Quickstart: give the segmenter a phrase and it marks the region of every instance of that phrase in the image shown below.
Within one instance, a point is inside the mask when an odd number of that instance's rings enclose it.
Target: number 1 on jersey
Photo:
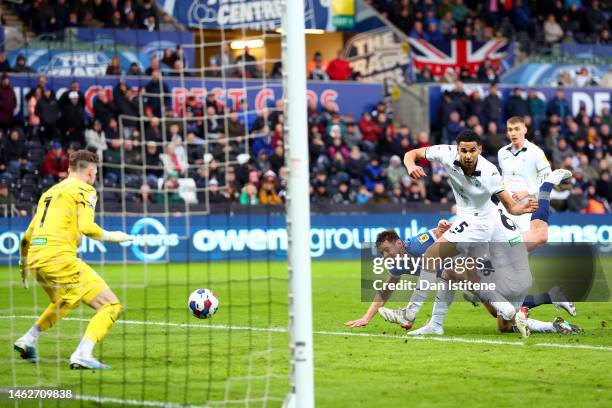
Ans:
[[[44,223],[47,213],[52,197],[48,197],[44,199],[45,203],[45,209],[42,217],[40,223],[40,227],[42,227]]]

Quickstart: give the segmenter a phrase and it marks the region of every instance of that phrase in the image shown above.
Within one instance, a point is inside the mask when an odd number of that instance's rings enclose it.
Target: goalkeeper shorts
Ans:
[[[56,265],[33,269],[36,278],[48,295],[52,303],[62,302],[75,307],[82,301],[88,304],[101,293],[110,289],[104,280],[88,265],[80,259],[75,258],[67,262]]]

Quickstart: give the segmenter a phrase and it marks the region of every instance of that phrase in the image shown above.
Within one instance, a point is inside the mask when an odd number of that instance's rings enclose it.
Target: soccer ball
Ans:
[[[193,314],[196,317],[200,319],[206,319],[212,317],[217,312],[219,305],[219,301],[216,296],[215,293],[208,289],[196,289],[189,297],[188,305],[189,309]]]

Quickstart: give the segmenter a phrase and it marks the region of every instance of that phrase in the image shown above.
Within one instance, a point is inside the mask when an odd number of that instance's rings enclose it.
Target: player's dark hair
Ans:
[[[379,248],[381,244],[387,241],[392,242],[396,241],[396,240],[400,239],[399,235],[398,234],[395,230],[391,229],[390,230],[386,230],[378,234],[376,240],[376,248]]]
[[[512,124],[525,124],[524,118],[520,116],[512,116],[514,117],[510,117],[507,121],[507,123]]]
[[[99,158],[97,154],[88,150],[81,149],[70,154],[69,159],[69,166],[71,170],[80,170],[85,168],[91,164],[99,165]]]
[[[476,142],[479,146],[482,145],[482,141],[480,137],[477,133],[472,130],[464,130],[459,133],[459,134],[456,139],[457,145],[461,143],[462,142]]]

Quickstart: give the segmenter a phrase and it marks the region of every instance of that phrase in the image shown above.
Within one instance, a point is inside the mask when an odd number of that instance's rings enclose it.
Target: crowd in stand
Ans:
[[[553,191],[551,204],[558,210],[597,212],[609,212],[612,201],[612,186],[610,182],[610,170],[612,166],[612,138],[611,134],[612,120],[609,107],[604,107],[600,114],[594,113],[589,115],[584,104],[574,117],[562,86],[557,89],[554,96],[547,101],[542,98],[535,89],[524,90],[520,88],[514,89],[504,105],[496,85],[491,85],[485,97],[478,92],[466,93],[462,81],[456,81],[453,90],[444,92],[440,103],[438,127],[442,143],[451,143],[458,133],[467,128],[475,130],[482,137],[485,157],[497,164],[497,151],[509,142],[503,134],[506,117],[519,116],[524,118],[528,129],[527,139],[541,147],[551,162],[552,168],[566,168],[574,172],[573,184],[563,185],[562,189]]]
[[[236,107],[225,106],[212,92],[203,101],[188,96],[185,107],[176,112],[170,108],[169,98],[157,96],[168,89],[159,70],[154,69],[149,83],[140,90],[130,88],[121,79],[110,95],[100,91],[93,100],[93,118],[87,119],[83,93],[77,80],[61,95],[55,95],[41,75],[36,86],[25,97],[25,117],[15,117],[16,98],[9,75],[4,74],[0,82],[0,204],[12,202],[25,211],[45,188],[66,177],[68,153],[83,146],[94,151],[102,158],[101,185],[103,201],[140,201],[146,204],[196,202],[279,205],[283,203],[287,172],[284,161],[284,107],[282,101],[256,112],[249,110],[244,101]],[[430,176],[423,182],[409,179],[401,159],[408,150],[441,142],[450,144],[462,129],[471,128],[482,136],[485,156],[495,162],[497,150],[507,143],[504,135],[505,117],[524,116],[529,130],[528,138],[544,148],[554,167],[566,167],[574,172],[573,184],[553,194],[553,205],[559,210],[608,212],[611,196],[609,168],[612,163],[611,117],[608,107],[599,115],[588,115],[584,108],[574,117],[561,87],[554,98],[544,101],[535,91],[516,89],[505,105],[493,84],[484,98],[477,92],[467,94],[458,80],[452,91],[444,92],[440,105],[440,122],[433,141],[429,133],[414,131],[407,125],[394,126],[388,106],[382,102],[358,117],[338,112],[333,102],[321,107],[313,102],[308,105],[309,142],[311,169],[311,197],[314,204],[450,202],[452,195],[442,170],[426,161],[420,162]],[[119,120],[119,115],[139,116],[142,96],[144,121]],[[191,199],[181,192],[185,182],[198,192]]]
[[[369,0],[375,7],[394,24],[408,35],[430,41],[458,38],[486,41],[500,35],[508,38],[523,37],[527,46],[534,41],[549,45],[564,41],[572,41],[584,43],[610,44],[611,21],[606,13],[606,3],[599,0],[515,0],[508,1],[494,0],[487,1],[469,0]]]
[[[49,32],[57,32],[69,27],[102,28],[141,29],[151,31],[170,31],[175,30],[171,16],[166,13],[159,13],[153,0],[36,0],[32,1],[15,2],[15,11],[37,34]]]

